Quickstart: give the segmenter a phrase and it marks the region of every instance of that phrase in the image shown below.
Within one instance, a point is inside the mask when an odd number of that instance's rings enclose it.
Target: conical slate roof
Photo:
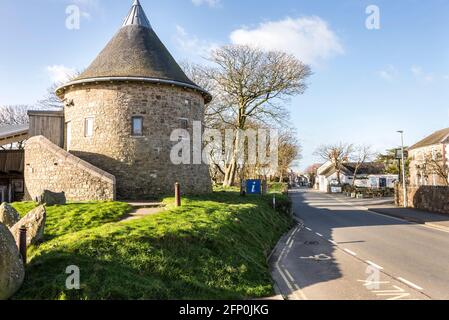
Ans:
[[[125,80],[130,81],[134,80],[162,83],[167,83],[196,89],[203,92],[206,96],[206,102],[211,101],[211,95],[199,87],[188,78],[154,31],[145,13],[138,0],[135,0],[133,5],[121,28],[88,68],[78,77],[60,89],[72,84],[104,80],[108,81],[119,80]]]

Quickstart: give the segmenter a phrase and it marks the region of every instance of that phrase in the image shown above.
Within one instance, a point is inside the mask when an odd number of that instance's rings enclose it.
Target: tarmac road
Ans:
[[[272,266],[272,273],[281,294],[288,299],[332,300],[336,299],[351,300],[372,300],[449,299],[449,233],[369,211],[351,204],[340,198],[306,189],[297,189],[290,192],[293,202],[294,215],[301,223],[282,239],[271,258]]]

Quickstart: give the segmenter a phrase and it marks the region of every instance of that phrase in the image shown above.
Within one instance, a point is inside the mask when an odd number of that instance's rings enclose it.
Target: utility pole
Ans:
[[[398,131],[397,132],[401,134],[401,150],[402,156],[401,154],[402,162],[402,173],[403,193],[403,204],[404,208],[407,208],[407,199],[406,180],[406,176],[405,169],[406,171],[405,164],[405,159],[404,140],[404,131],[402,130]]]

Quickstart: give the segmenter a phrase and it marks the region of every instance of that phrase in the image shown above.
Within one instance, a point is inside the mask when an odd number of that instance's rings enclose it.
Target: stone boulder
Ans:
[[[25,269],[21,258],[14,238],[10,231],[4,224],[0,223],[0,300],[6,300],[16,293],[23,283],[25,274]]]
[[[2,223],[8,227],[9,228],[13,227],[20,219],[20,217],[18,213],[12,206],[7,203],[3,203],[0,207],[0,223]]]
[[[44,190],[42,194],[38,197],[37,201],[39,205],[46,204],[47,206],[58,205],[65,205],[67,201],[66,197],[64,192],[58,193],[52,192],[48,190]]]
[[[39,241],[43,239],[46,219],[46,211],[45,206],[41,205],[31,211],[23,218],[11,228],[11,232],[16,240],[17,245],[19,244],[20,234],[20,228],[25,227],[27,228],[27,246],[38,243]]]

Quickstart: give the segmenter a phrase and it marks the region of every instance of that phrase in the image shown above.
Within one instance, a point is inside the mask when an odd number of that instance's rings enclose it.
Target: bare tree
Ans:
[[[357,174],[358,174],[359,170],[363,165],[365,163],[371,160],[374,156],[374,154],[371,149],[371,146],[365,145],[361,145],[359,146],[355,146],[349,156],[350,157],[350,161],[354,162],[354,178],[352,184],[354,186],[355,186]]]
[[[32,108],[27,105],[11,105],[9,106],[0,106],[0,126],[9,125],[19,125],[28,123],[28,117],[27,112]]]
[[[318,147],[314,154],[322,159],[326,162],[331,162],[335,167],[337,175],[337,180],[340,185],[341,183],[341,177],[342,165],[346,162],[348,162],[352,153],[354,149],[353,144],[340,143],[338,144],[323,145]]]
[[[440,178],[441,183],[446,186],[449,186],[449,166],[447,161],[441,152],[429,152],[424,155],[423,162],[420,166],[420,170],[424,176],[428,177],[430,175],[435,175]]]
[[[47,92],[43,98],[37,101],[37,107],[40,109],[59,109],[64,107],[64,105],[60,98],[57,96],[55,92],[59,85],[58,83],[54,83],[52,86],[47,89]]]
[[[237,130],[232,154],[226,164],[225,170],[224,185],[229,186],[233,185],[236,178],[238,153],[241,142],[241,130],[246,130],[250,121],[268,124],[272,122],[279,124],[284,123],[288,117],[288,113],[283,105],[290,97],[303,93],[307,87],[305,80],[312,74],[309,67],[291,55],[280,52],[267,52],[247,46],[233,45],[219,48],[212,52],[210,59],[212,66],[202,66],[195,71],[200,75],[196,78],[206,79],[206,83],[200,83],[214,95],[214,102],[207,107],[206,112],[207,122],[213,126],[218,123]]]
[[[226,128],[226,123],[224,123],[221,117],[222,112],[226,109],[225,104],[221,102],[221,95],[219,88],[214,87],[212,79],[208,77],[207,68],[203,65],[195,63],[191,63],[187,61],[184,61],[180,64],[183,70],[189,78],[191,80],[196,84],[205,90],[211,93],[213,97],[213,100],[205,106],[205,116],[204,123],[206,128],[216,129],[223,130]]]
[[[0,106],[0,126],[17,125],[21,125],[28,124],[29,120],[27,112],[31,109],[31,106],[25,105],[12,105],[10,106]],[[11,144],[4,146],[0,146],[0,149],[11,149],[15,148],[22,149],[25,141],[20,141],[15,144]]]
[[[309,180],[309,181],[312,186],[315,185],[316,178],[318,169],[323,165],[321,164],[312,164],[314,165],[310,165],[305,171],[305,174],[308,176]]]
[[[36,108],[45,110],[52,109],[60,109],[64,107],[64,103],[61,100],[56,94],[56,89],[65,83],[61,82],[55,82],[48,88],[46,93],[43,98],[37,101]],[[70,81],[74,79],[79,76],[81,72],[80,71],[76,71],[75,73],[68,74],[66,75],[68,80],[66,81]]]
[[[279,159],[278,172],[279,182],[283,182],[284,177],[287,175],[289,170],[294,163],[301,158],[301,147],[299,142],[294,133],[294,130],[290,130],[282,133],[279,138],[279,149],[278,153]]]

